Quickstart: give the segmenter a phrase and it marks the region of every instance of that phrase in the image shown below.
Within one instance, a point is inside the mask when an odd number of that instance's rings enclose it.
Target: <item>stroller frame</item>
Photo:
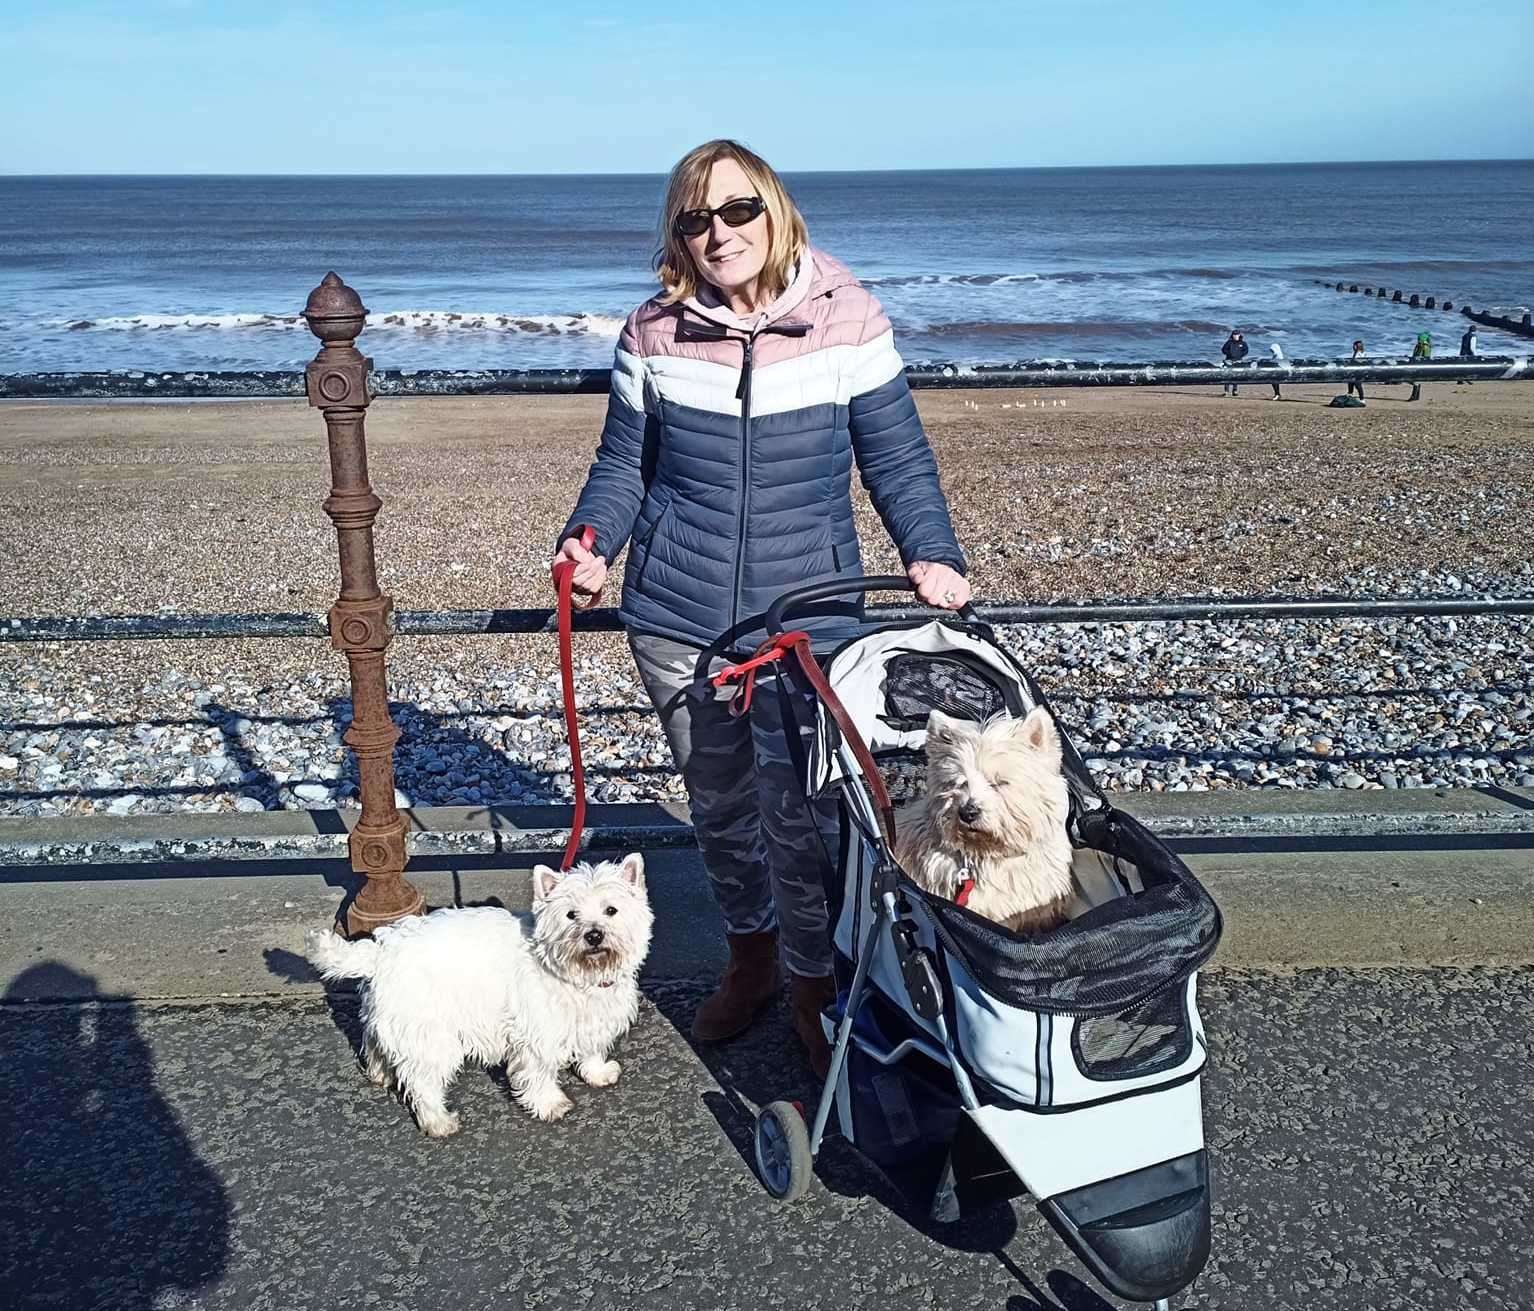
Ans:
[[[851,982],[840,1015],[835,1017],[829,1070],[809,1124],[800,1103],[776,1100],[759,1109],[753,1145],[757,1170],[769,1194],[782,1202],[796,1201],[807,1193],[854,1040],[854,1028],[870,987],[870,972],[881,942],[888,936],[912,1012],[931,1026],[938,1043],[908,1036],[887,1056],[872,1059],[892,1062],[910,1048],[948,1069],[965,1115],[977,1116],[983,1109],[944,1013],[944,985],[931,952],[920,942],[900,885],[901,873],[879,817],[885,800],[881,781],[877,804],[865,772],[873,759],[840,708],[802,633],[783,634],[785,612],[853,591],[913,590],[905,577],[887,576],[820,582],[785,594],[767,611],[769,640],[749,666],[779,658],[795,647],[802,668],[822,704],[835,715],[841,731],[835,740],[844,822],[850,821],[877,855],[868,891],[872,921],[858,946]],[[1040,1199],[1040,1209],[1098,1279],[1120,1295],[1133,1296],[1137,1285],[1082,1238],[1079,1229],[1118,1221],[1100,1195],[1118,1186],[1123,1195],[1125,1180],[1109,1180],[1077,1191],[1099,1193],[1083,1207],[1079,1198]],[[1151,1204],[1131,1184],[1121,1210],[1130,1260],[1153,1233],[1152,1243],[1171,1225],[1171,1244],[1195,1245],[1182,1212]],[[1191,1281],[1207,1255],[1207,1174],[1201,1148],[1195,1170],[1197,1202],[1182,1201],[1181,1211],[1200,1204],[1204,1213],[1203,1247],[1172,1292]],[[1181,1199],[1191,1197],[1185,1159],[1138,1172],[1143,1175],[1178,1165],[1171,1182],[1156,1181],[1156,1193],[1182,1188]],[[1139,1295],[1161,1311],[1170,1307],[1169,1296]],[[1158,1286],[1153,1278],[1144,1286],[1158,1293],[1168,1287],[1164,1274]],[[974,623],[974,611],[964,606],[959,618]],[[732,676],[739,680],[748,666],[738,666]],[[829,1013],[821,1021],[832,1029]]]

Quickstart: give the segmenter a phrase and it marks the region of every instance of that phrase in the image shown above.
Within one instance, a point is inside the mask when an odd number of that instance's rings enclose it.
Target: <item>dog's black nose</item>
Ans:
[[[967,824],[972,824],[981,817],[981,807],[972,801],[967,801],[959,807],[958,814],[961,821]]]
[[[605,935],[603,930],[597,927],[593,927],[586,930],[583,936],[584,940],[588,946],[595,948],[601,946],[605,939]]]

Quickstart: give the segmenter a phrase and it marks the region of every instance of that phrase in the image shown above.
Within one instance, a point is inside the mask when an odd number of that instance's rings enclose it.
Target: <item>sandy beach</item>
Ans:
[[[1530,564],[1527,525],[1534,520],[1534,386],[1512,383],[1429,387],[1416,405],[1396,386],[1359,411],[1327,409],[1330,387],[1293,387],[1280,402],[1255,385],[1232,401],[1211,388],[918,393],[978,596],[994,600],[1348,589],[1350,579],[1378,570],[1382,589],[1422,569],[1513,576]],[[300,401],[182,404],[7,403],[0,406],[0,554],[7,562],[2,612],[18,614],[324,609],[335,596],[335,536],[319,505],[329,487],[323,419]],[[602,423],[601,397],[400,399],[375,401],[367,418],[372,481],[384,504],[375,535],[382,582],[401,609],[536,605],[547,600],[544,560],[578,493]],[[860,497],[858,522],[870,572],[897,564],[877,518]]]

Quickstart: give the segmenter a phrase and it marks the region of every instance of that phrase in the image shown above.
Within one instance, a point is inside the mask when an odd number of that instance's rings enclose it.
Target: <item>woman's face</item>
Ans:
[[[721,217],[715,216],[709,229],[699,236],[686,238],[686,244],[701,276],[724,293],[753,288],[765,264],[769,250],[768,218],[765,211],[738,229],[729,227]],[[750,198],[756,193],[745,173],[733,159],[720,159],[712,167],[708,189],[702,204],[712,210],[731,200]]]

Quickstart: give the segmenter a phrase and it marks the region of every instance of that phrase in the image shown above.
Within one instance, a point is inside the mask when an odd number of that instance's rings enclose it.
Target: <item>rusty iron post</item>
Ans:
[[[395,805],[393,751],[400,734],[389,713],[384,656],[392,635],[392,598],[379,592],[371,527],[382,504],[369,484],[365,432],[371,362],[353,344],[366,323],[366,311],[357,293],[331,271],[310,295],[303,313],[310,329],[323,344],[305,374],[309,405],[320,408],[326,421],[332,488],[322,507],[336,526],[341,578],[340,595],[328,614],[332,647],[345,653],[349,664],[353,709],[353,722],[343,737],[358,761],[362,812],[348,839],[352,868],[367,880],[344,914],[343,928],[348,936],[360,935],[423,909],[423,895],[405,879],[407,823]]]

